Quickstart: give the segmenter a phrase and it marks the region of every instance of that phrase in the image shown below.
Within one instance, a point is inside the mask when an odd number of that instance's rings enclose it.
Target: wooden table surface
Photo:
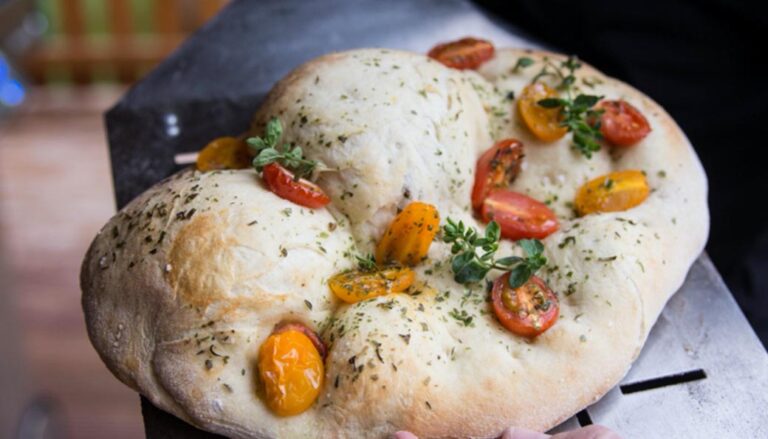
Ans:
[[[83,90],[31,90],[30,99],[15,113],[0,121],[0,234],[11,279],[11,291],[1,290],[0,294],[10,294],[11,311],[19,323],[16,332],[21,340],[23,380],[28,384],[30,395],[51,395],[60,405],[66,438],[134,438],[144,436],[138,396],[111,375],[98,357],[87,338],[81,309],[78,279],[81,260],[93,236],[115,211],[102,113],[124,90],[112,87],[92,87]]]

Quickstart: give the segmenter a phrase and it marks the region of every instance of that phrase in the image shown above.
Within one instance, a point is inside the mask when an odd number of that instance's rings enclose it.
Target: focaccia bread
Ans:
[[[305,155],[327,166],[316,182],[332,200],[326,208],[310,209],[285,200],[267,190],[255,170],[184,171],[158,184],[122,209],[99,233],[86,255],[81,275],[84,308],[89,335],[100,356],[117,377],[162,408],[203,429],[233,437],[385,437],[398,430],[409,430],[422,437],[492,437],[510,425],[546,431],[603,395],[625,375],[666,301],[680,287],[691,264],[702,250],[708,233],[705,174],[686,136],[659,105],[631,87],[584,65],[576,74],[578,84],[594,94],[629,101],[645,115],[653,131],[636,146],[620,150],[603,148],[588,160],[571,147],[571,134],[547,144],[532,136],[520,120],[514,99],[547,59],[559,62],[564,57],[548,53],[503,49],[476,71],[450,69],[422,55],[390,50],[366,49],[327,55],[304,64],[277,84],[254,118],[252,133],[260,136],[270,118],[279,118],[284,128],[282,141],[301,146]],[[511,189],[548,203],[558,217],[560,229],[543,240],[548,264],[538,275],[559,295],[560,309],[557,323],[535,339],[520,337],[504,329],[491,311],[484,285],[463,286],[453,280],[450,245],[435,240],[425,260],[415,267],[418,288],[347,305],[329,291],[328,278],[356,265],[355,255],[370,253],[398,211],[415,199],[434,205],[441,214],[480,229],[484,226],[473,216],[470,196],[477,158],[497,140],[512,137],[525,144],[525,159]],[[309,409],[295,416],[279,417],[266,407],[256,365],[260,347],[280,322],[300,322],[317,332],[329,348],[320,396]],[[578,187],[596,176],[623,169],[642,169],[652,190],[645,202],[626,211],[576,217],[571,206]],[[502,239],[500,253],[521,254],[511,242]],[[533,67],[514,68],[522,56],[533,59]]]

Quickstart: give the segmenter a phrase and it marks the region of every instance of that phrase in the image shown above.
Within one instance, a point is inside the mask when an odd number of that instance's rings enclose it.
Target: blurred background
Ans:
[[[225,0],[0,0],[0,335],[0,439],[17,437],[32,438],[129,438],[144,437],[138,396],[111,376],[88,341],[82,317],[78,279],[80,262],[93,236],[114,212],[114,200],[102,113],[116,102],[129,84],[138,79],[172,51],[187,35],[201,26],[225,4]]]
[[[138,396],[111,377],[88,342],[80,309],[79,264],[93,236],[114,211],[114,199],[102,115],[125,91],[226,4],[225,0],[0,0],[0,332],[0,438],[25,437],[131,438],[143,436]],[[768,340],[768,212],[761,204],[768,187],[761,150],[768,137],[768,87],[764,87],[768,14],[760,3],[733,1],[647,1],[635,6],[602,1],[481,0],[477,2],[496,20],[507,21],[553,47],[578,55],[607,73],[631,83],[661,103],[682,126],[699,153],[709,177],[712,230],[707,250],[764,343]]]

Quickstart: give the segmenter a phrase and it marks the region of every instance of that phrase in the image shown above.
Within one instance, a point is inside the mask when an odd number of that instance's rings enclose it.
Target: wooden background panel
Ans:
[[[112,74],[115,80],[124,83],[133,83],[144,72],[157,64],[182,42],[185,37],[198,28],[225,6],[228,0],[105,0],[101,3],[85,0],[44,0],[42,4],[51,25],[47,36],[21,60],[29,79],[39,84],[54,81],[68,80],[79,85],[102,82]]]
[[[21,340],[25,379],[29,384],[31,394],[44,394],[53,397],[61,407],[67,438],[142,438],[143,430],[138,396],[114,378],[102,363],[87,338],[81,309],[78,279],[80,262],[93,236],[114,212],[114,204],[102,112],[117,99],[122,89],[91,88],[83,91],[31,91],[30,100],[11,118],[0,122],[0,231],[4,239],[6,265],[15,281],[12,289],[18,310],[13,311],[21,325],[15,332]]]

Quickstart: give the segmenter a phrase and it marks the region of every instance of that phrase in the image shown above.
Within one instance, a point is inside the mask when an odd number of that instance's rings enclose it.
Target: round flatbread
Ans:
[[[707,239],[706,176],[687,138],[660,106],[636,90],[585,65],[576,71],[576,86],[589,93],[630,102],[646,116],[653,131],[637,145],[620,150],[604,147],[589,160],[571,148],[571,135],[547,144],[534,138],[520,120],[514,98],[548,60],[558,63],[565,58],[557,54],[505,49],[475,71],[454,71],[422,55],[389,50],[365,49],[327,55],[303,65],[277,84],[254,118],[253,135],[261,135],[268,120],[277,116],[285,129],[281,141],[303,147],[304,154],[329,168],[316,181],[333,200],[326,209],[307,209],[280,198],[267,190],[254,170],[200,172],[188,169],[154,186],[118,213],[96,237],[85,259],[81,276],[86,323],[94,346],[114,375],[162,408],[202,428],[233,437],[384,437],[403,428],[423,437],[493,437],[510,424],[545,431],[601,397],[625,375],[667,299],[676,291]],[[470,197],[477,158],[498,140],[513,137],[525,144],[524,166],[511,188],[548,204],[559,217],[560,230],[543,240],[548,264],[538,273],[560,297],[560,317],[554,326],[532,341],[506,331],[494,317],[484,286],[466,287],[452,280],[449,245],[434,241],[424,262],[415,267],[419,288],[352,304],[341,303],[328,289],[328,277],[356,265],[354,255],[369,253],[399,209],[416,199],[436,206],[442,218],[450,217],[481,229],[482,225],[472,216]],[[264,404],[256,367],[259,346],[282,321],[298,321],[317,331],[329,347],[323,391],[311,409],[292,417],[276,417]],[[626,211],[575,217],[571,204],[580,185],[611,170],[643,170],[653,191],[641,205]],[[504,240],[499,254],[520,254],[518,247]],[[521,56],[534,60],[532,66],[515,68]]]

